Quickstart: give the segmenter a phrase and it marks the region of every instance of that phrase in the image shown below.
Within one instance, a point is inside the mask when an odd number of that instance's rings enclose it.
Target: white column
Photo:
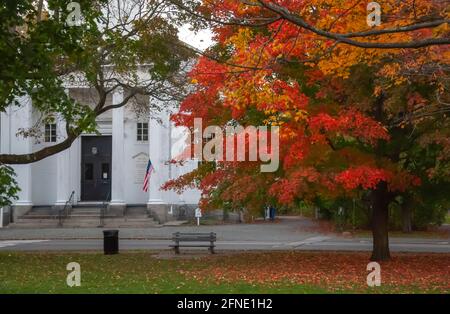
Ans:
[[[112,177],[111,175],[112,182],[111,199],[110,206],[115,207],[124,207],[126,206],[124,194],[124,153],[124,107],[120,107],[112,110]],[[124,98],[122,89],[117,89],[113,95],[113,105],[121,103]]]
[[[69,198],[71,193],[70,188],[71,184],[70,167],[70,151],[71,150],[67,149],[57,154],[57,163],[56,186],[56,195],[57,199],[55,205],[57,207],[65,205]],[[67,138],[66,126],[66,122],[61,115],[56,121],[57,125],[57,142],[59,143],[63,141]],[[66,90],[66,94],[70,91]]]
[[[0,141],[0,152],[6,154],[11,153],[11,145],[12,141],[11,134],[11,107],[7,107],[5,111],[6,112],[0,112],[0,136],[1,134]]]
[[[161,185],[164,183],[163,179],[165,167],[163,157],[163,136],[164,132],[163,127],[157,120],[157,115],[152,113],[149,122],[149,153],[150,159],[155,169],[151,176],[149,184],[149,196],[148,205],[152,205],[165,204],[162,198],[162,192],[160,189]]]
[[[24,154],[31,153],[33,147],[32,143],[33,139],[30,137],[25,138],[21,136],[15,136],[20,128],[29,129],[32,125],[32,102],[31,97],[27,96],[20,97],[19,101],[22,107],[12,107],[11,114],[12,112],[10,129],[11,143],[11,153],[16,154]],[[19,199],[14,204],[14,219],[32,208],[33,205],[32,200],[32,164],[25,164],[23,165],[14,165],[13,167],[16,173],[18,184],[21,190],[18,194]]]
[[[160,223],[164,223],[174,218],[169,214],[169,208],[167,204],[164,200],[164,192],[160,190],[161,185],[167,180],[168,166],[164,163],[168,160],[167,156],[169,139],[166,133],[167,133],[165,117],[155,112],[152,111],[149,123],[149,155],[155,170],[150,179],[149,186],[149,199],[147,205],[147,207],[154,219],[155,219]],[[163,124],[159,124],[158,120],[162,120]]]

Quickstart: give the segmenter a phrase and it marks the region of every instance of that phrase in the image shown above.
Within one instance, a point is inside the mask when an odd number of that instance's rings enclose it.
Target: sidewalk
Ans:
[[[219,238],[227,240],[271,241],[290,242],[320,235],[318,232],[302,231],[307,230],[314,224],[310,219],[284,219],[280,222],[272,223],[238,224],[198,226],[189,225],[183,226],[165,226],[157,228],[119,228],[120,239],[170,239],[173,232],[215,232]],[[5,228],[0,230],[0,240],[48,240],[71,239],[99,239],[103,238],[102,228],[65,228],[43,229],[31,229]]]
[[[165,226],[157,228],[119,228],[119,237],[123,240],[166,240],[171,239],[173,232],[215,232],[221,241],[249,241],[291,243],[301,242],[306,240],[326,237],[328,242],[332,242],[337,241],[341,243],[357,242],[362,243],[372,242],[370,234],[350,237],[345,237],[335,233],[322,231],[316,228],[316,222],[310,219],[287,217],[275,223],[266,222],[262,223],[197,226],[190,225],[178,226]],[[4,228],[0,230],[0,241],[9,240],[92,240],[103,239],[103,228],[65,228],[43,229],[30,229]],[[450,242],[450,238],[429,238],[413,236],[411,237],[390,237],[390,243],[439,243]]]

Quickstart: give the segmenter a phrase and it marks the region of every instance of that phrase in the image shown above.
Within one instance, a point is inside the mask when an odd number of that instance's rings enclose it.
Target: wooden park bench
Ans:
[[[180,247],[208,247],[212,255],[214,252],[215,245],[214,243],[216,240],[216,234],[212,232],[210,233],[183,233],[178,232],[174,233],[172,239],[174,242],[174,244],[169,246],[174,248],[176,254],[180,254]],[[209,241],[209,244],[204,243]],[[204,242],[203,243],[198,242]]]

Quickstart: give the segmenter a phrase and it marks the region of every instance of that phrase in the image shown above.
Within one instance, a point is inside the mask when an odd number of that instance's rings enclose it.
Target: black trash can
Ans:
[[[118,254],[119,252],[119,237],[118,239],[119,230],[105,230],[103,231],[104,237],[104,253],[105,255]]]

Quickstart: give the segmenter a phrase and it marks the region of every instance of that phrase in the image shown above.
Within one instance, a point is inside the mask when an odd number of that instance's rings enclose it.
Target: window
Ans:
[[[148,123],[137,123],[137,141],[143,142],[148,141],[148,136],[149,132],[148,127]]]
[[[56,142],[57,140],[56,128],[56,124],[46,124],[45,127],[45,142]]]

